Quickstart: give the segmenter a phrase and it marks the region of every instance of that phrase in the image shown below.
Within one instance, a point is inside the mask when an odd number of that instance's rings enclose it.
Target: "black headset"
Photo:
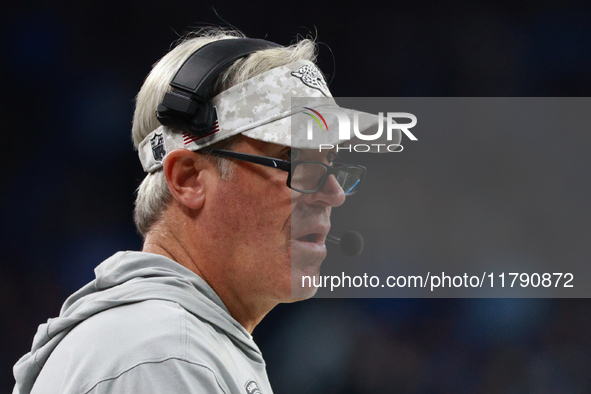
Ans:
[[[238,59],[260,50],[281,47],[281,45],[261,39],[254,39],[240,38],[238,39],[223,39],[206,44],[194,52],[183,64],[175,75],[171,83],[172,91],[165,94],[163,101],[158,107],[156,115],[162,125],[188,132],[198,137],[202,137],[210,133],[216,120],[216,115],[210,99],[212,98],[211,86],[218,76]]]

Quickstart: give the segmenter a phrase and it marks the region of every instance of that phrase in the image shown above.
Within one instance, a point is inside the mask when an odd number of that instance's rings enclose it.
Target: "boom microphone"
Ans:
[[[340,238],[333,235],[328,234],[325,240],[339,245],[341,253],[349,257],[353,257],[357,256],[362,252],[364,244],[363,238],[360,233],[354,231],[350,231],[343,234]]]

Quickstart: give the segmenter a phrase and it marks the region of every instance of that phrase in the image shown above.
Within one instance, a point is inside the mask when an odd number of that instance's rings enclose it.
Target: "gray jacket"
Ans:
[[[163,256],[139,252],[120,252],[101,263],[95,270],[96,278],[66,300],[58,317],[40,326],[33,342],[32,350],[20,359],[14,367],[16,382],[13,394],[58,393],[62,394],[135,393],[207,393],[272,394],[261,352],[248,332],[232,318],[219,297],[199,276],[177,263]]]

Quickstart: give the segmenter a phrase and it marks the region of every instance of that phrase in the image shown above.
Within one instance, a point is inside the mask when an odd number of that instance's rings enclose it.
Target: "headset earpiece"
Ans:
[[[189,97],[179,93],[173,89],[173,91],[165,94],[163,101],[157,108],[157,117],[161,124],[183,131],[187,131],[196,136],[202,136],[208,133],[215,121],[214,111],[210,102],[205,100],[198,96]]]

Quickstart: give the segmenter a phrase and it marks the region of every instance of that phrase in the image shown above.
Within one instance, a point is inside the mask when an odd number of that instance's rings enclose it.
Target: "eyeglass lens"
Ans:
[[[325,179],[327,175],[327,169],[323,164],[306,162],[304,163],[299,163],[292,168],[291,187],[297,190],[304,191],[315,191]],[[359,182],[363,171],[361,168],[353,167],[345,167],[337,171],[336,177],[337,181],[346,194],[351,193]]]
[[[354,167],[346,167],[346,169],[338,171],[336,178],[338,182],[341,186],[345,193],[348,194],[352,192],[359,183],[361,179],[362,173],[362,169]]]

